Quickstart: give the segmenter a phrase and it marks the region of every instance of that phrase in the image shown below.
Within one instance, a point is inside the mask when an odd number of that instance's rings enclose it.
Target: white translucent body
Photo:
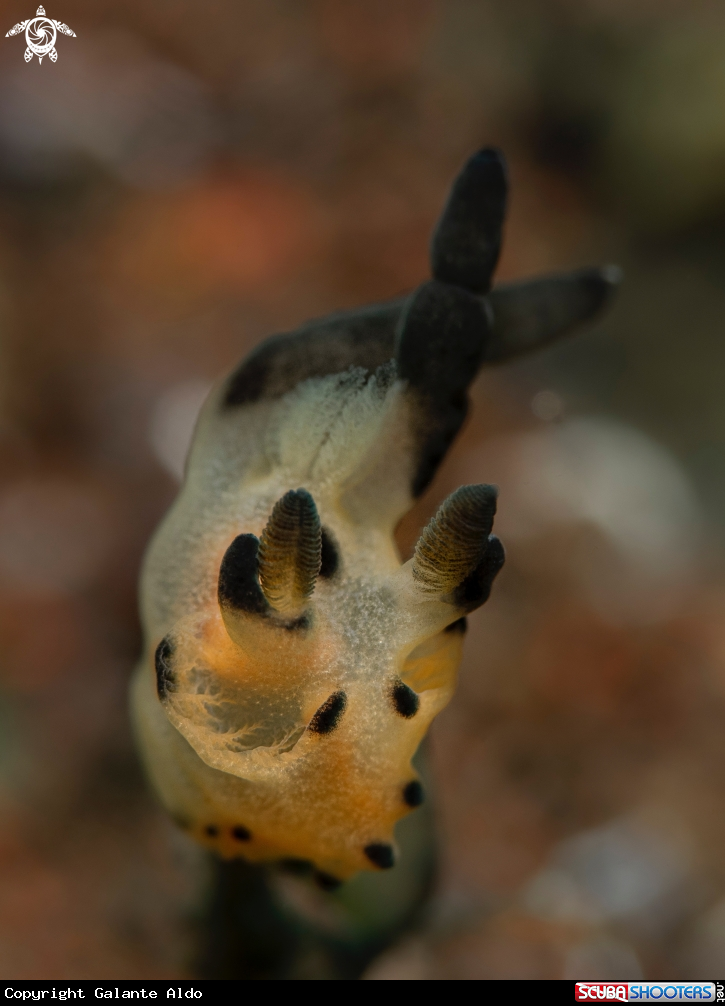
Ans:
[[[416,776],[410,762],[431,721],[451,697],[460,654],[460,634],[442,631],[462,614],[451,605],[422,591],[396,553],[392,529],[412,503],[409,489],[414,462],[409,398],[388,367],[369,377],[361,370],[305,381],[280,398],[224,409],[222,387],[213,391],[201,413],[181,493],[150,545],[142,579],[142,607],[147,645],[133,688],[134,717],[148,772],[166,807],[197,837],[227,856],[242,855],[252,860],[303,858],[338,878],[372,865],[363,850],[372,844],[393,844],[394,822],[409,811],[401,793]],[[239,613],[225,626],[217,600],[219,568],[226,549],[238,534],[261,534],[277,499],[299,486],[312,493],[323,525],[335,540],[340,556],[340,570],[330,579],[319,578],[309,606],[310,629],[294,632],[258,615]],[[157,693],[153,660],[156,647],[164,637],[174,638],[174,686],[162,704]],[[331,695],[344,691],[347,703],[336,728],[326,735],[308,729],[314,714]],[[406,683],[419,697],[415,715],[401,715],[390,696],[396,681]]]

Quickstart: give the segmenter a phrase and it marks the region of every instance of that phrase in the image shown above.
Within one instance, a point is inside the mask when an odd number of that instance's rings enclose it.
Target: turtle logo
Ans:
[[[56,20],[48,18],[43,6],[39,6],[34,18],[16,24],[11,30],[6,33],[6,37],[17,35],[25,31],[27,46],[24,56],[25,61],[29,62],[36,54],[40,63],[47,54],[54,63],[58,57],[55,47],[56,38],[58,32],[74,37],[75,33],[65,24]]]

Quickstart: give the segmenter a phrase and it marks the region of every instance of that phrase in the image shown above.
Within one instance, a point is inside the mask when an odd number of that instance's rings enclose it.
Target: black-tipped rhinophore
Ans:
[[[259,552],[259,573],[261,588],[269,604],[282,614],[294,614],[301,610],[313,592],[321,564],[321,529],[319,516],[313,498],[306,489],[288,491],[275,505],[260,539]]]
[[[493,581],[505,563],[505,553],[501,541],[494,535],[490,535],[488,539],[483,557],[476,567],[455,591],[453,599],[456,606],[467,611],[472,611],[485,603],[490,595]]]
[[[483,360],[484,364],[501,362],[546,345],[599,313],[611,299],[621,279],[621,272],[615,265],[602,268],[590,268],[519,283],[501,285],[490,293],[493,321]]]
[[[475,293],[484,294],[490,289],[492,274],[499,257],[503,222],[506,208],[507,184],[505,161],[501,153],[493,148],[485,148],[471,157],[455,181],[447,203],[432,240],[431,249],[432,274],[435,279],[462,287]]]
[[[259,540],[252,534],[244,534],[236,537],[225,553],[220,568],[218,588],[218,599],[221,608],[242,611],[252,614],[262,614],[269,610],[269,605],[261,590],[258,578],[258,562]]]
[[[496,510],[497,488],[490,485],[471,485],[461,487],[447,498],[424,530],[416,546],[412,569],[412,575],[422,589],[431,594],[449,595],[463,584],[484,559]]]

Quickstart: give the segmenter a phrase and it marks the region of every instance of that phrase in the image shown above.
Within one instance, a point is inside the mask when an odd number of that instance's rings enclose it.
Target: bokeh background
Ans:
[[[210,384],[266,335],[328,311],[398,295],[427,277],[427,242],[453,176],[474,149],[496,143],[510,160],[511,202],[499,280],[610,260],[623,266],[626,280],[612,312],[589,330],[529,359],[483,373],[474,387],[475,413],[429,493],[399,531],[404,552],[442,496],[463,482],[488,481],[501,485],[499,529],[509,556],[489,604],[471,619],[460,690],[434,726],[431,753],[442,864],[421,926],[371,964],[369,979],[706,979],[725,967],[725,60],[725,9],[715,0],[154,0],[50,0],[48,15],[68,23],[78,38],[59,37],[57,63],[23,63],[24,38],[0,38],[0,974],[6,978],[171,978],[192,975],[209,875],[206,861],[165,819],[145,789],[126,715],[126,685],[140,645],[135,586],[145,541],[175,494],[195,414]],[[35,0],[2,0],[0,32],[33,15]]]

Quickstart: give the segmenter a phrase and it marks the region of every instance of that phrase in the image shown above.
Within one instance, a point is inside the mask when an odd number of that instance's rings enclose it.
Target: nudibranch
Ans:
[[[423,532],[411,559],[402,564],[392,538],[395,526],[429,484],[467,413],[467,389],[481,368],[543,345],[598,312],[618,280],[614,269],[588,269],[490,289],[499,252],[507,189],[505,164],[498,150],[484,149],[471,158],[455,182],[431,245],[432,277],[407,298],[337,314],[267,340],[209,394],[198,421],[180,494],[148,547],[140,591],[147,647],[133,684],[133,712],[139,743],[151,782],[176,822],[220,855],[254,861],[305,860],[329,886],[364,869],[387,869],[395,862],[394,824],[425,797],[411,761],[432,720],[453,696],[467,614],[485,602],[505,554],[492,530],[497,490],[489,485],[466,485],[448,497]]]

